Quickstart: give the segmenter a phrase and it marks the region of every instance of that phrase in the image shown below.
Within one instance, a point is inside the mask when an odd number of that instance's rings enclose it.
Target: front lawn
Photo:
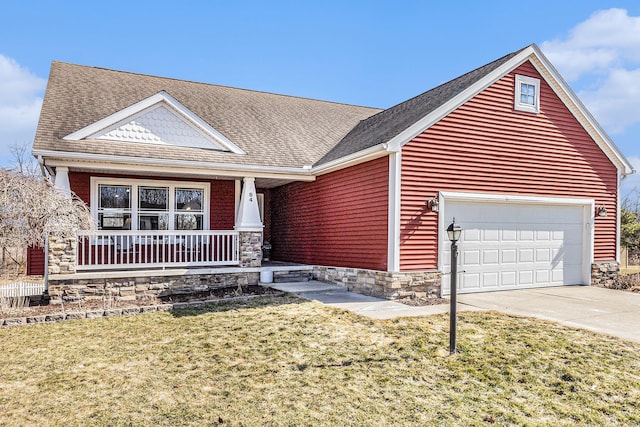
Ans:
[[[86,320],[0,329],[0,425],[111,425],[160,426],[201,425],[359,425],[541,425],[631,425],[640,423],[640,345],[541,321],[495,313],[463,312],[460,316],[458,337],[460,353],[452,358],[448,354],[448,315],[376,321],[314,303],[287,297],[255,299],[244,304],[213,306],[206,309]]]

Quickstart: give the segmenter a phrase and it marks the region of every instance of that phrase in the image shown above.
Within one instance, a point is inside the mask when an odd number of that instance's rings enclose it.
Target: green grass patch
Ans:
[[[67,322],[1,329],[0,336],[0,425],[120,426],[227,425],[327,426],[442,425],[627,425],[640,423],[640,345],[542,321],[490,312],[461,312],[458,335],[459,355],[448,356],[448,315],[377,321],[316,303],[283,297],[255,299],[243,304],[213,306],[206,309]]]

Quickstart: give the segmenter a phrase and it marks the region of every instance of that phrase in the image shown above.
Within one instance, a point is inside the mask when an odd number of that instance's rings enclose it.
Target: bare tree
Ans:
[[[10,169],[22,174],[35,176],[40,175],[39,168],[37,162],[30,152],[30,145],[26,144],[20,144],[16,143],[9,147],[13,160],[13,165]]]
[[[47,180],[35,175],[29,175],[15,171],[0,170],[0,247],[22,247],[31,246],[44,247],[47,235],[62,237],[73,237],[79,229],[93,230],[95,225],[88,208],[81,200],[74,195],[70,198],[59,191]]]

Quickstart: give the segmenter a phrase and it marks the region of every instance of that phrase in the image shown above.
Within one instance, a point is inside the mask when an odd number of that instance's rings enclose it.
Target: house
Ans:
[[[72,191],[89,205],[101,229],[95,234],[80,233],[73,241],[50,241],[45,259],[52,302],[116,292],[120,298],[135,298],[150,292],[182,291],[223,284],[257,283],[262,271],[305,270],[319,280],[343,284],[362,293],[394,299],[409,294],[432,295],[448,294],[450,246],[444,231],[453,219],[462,227],[460,293],[593,283],[610,280],[618,274],[620,183],[634,169],[537,47],[530,45],[386,110],[376,109],[55,62],[53,63],[32,153],[62,191]],[[272,258],[283,264],[262,266],[262,244],[269,241]],[[44,267],[33,249],[31,271]]]

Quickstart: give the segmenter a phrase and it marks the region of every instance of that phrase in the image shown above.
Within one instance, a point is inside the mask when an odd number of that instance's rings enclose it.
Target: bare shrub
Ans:
[[[69,197],[59,191],[45,178],[13,171],[0,170],[0,248],[35,246],[43,248],[48,235],[65,238],[75,237],[75,233],[79,230],[94,230],[95,226],[88,207],[76,196]]]
[[[637,274],[632,274],[620,276],[618,283],[618,288],[621,289],[630,291],[635,292],[640,292],[640,273],[635,273]]]

